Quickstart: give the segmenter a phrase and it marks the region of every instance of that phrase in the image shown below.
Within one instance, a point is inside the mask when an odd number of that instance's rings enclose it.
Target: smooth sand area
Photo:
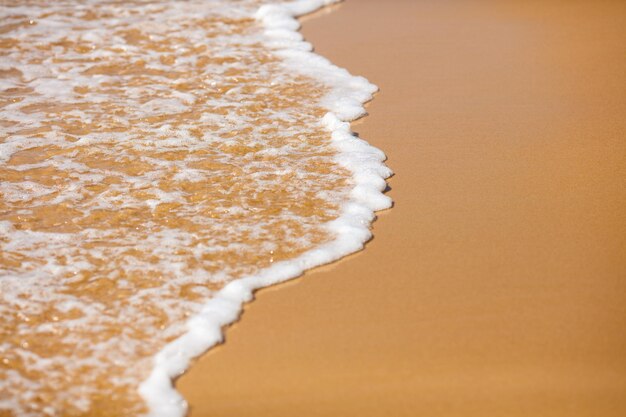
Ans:
[[[447,416],[626,416],[626,1],[490,1],[350,0],[330,12],[305,21],[303,33],[322,55],[381,86],[381,92],[368,108],[371,115],[354,126],[361,136],[385,151],[396,174],[390,181],[395,208],[381,214],[374,228],[375,237],[364,252],[306,274],[304,278],[259,292],[238,323],[227,331],[227,343],[210,351],[176,384],[190,403],[192,417]]]

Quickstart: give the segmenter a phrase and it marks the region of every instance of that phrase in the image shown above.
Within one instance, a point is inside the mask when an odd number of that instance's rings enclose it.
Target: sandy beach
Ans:
[[[353,126],[360,136],[385,151],[395,175],[389,182],[395,207],[380,214],[374,225],[374,238],[362,252],[291,282],[257,292],[256,300],[246,306],[242,319],[226,331],[226,343],[206,353],[176,385],[190,403],[192,417],[285,416],[626,416],[626,114],[624,57],[626,53],[626,3],[615,1],[586,2],[548,1],[485,1],[351,0],[305,20],[303,33],[321,55],[380,86],[381,91],[368,107],[370,115]]]

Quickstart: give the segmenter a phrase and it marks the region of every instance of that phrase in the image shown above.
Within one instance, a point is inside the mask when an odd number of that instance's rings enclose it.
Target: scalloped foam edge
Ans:
[[[171,342],[155,355],[153,368],[149,377],[140,384],[139,392],[149,408],[148,417],[184,417],[187,412],[187,403],[174,386],[173,380],[185,372],[192,360],[223,341],[223,327],[237,320],[244,303],[252,300],[254,290],[301,276],[305,270],[335,261],[347,255],[359,251],[372,236],[369,226],[375,217],[374,212],[391,207],[392,200],[383,194],[386,187],[386,180],[393,173],[383,163],[386,158],[383,152],[356,137],[351,130],[349,122],[365,115],[364,104],[371,99],[378,88],[363,77],[352,76],[347,70],[337,67],[324,58],[312,52],[312,46],[304,40],[299,32],[300,24],[295,18],[341,0],[299,0],[284,4],[269,4],[259,8],[255,17],[264,25],[265,44],[293,71],[320,80],[325,84],[330,84],[331,90],[322,100],[322,104],[328,111],[320,122],[331,134],[332,143],[338,151],[336,161],[351,172],[354,184],[349,201],[342,206],[341,216],[325,225],[337,237],[333,241],[315,248],[291,260],[279,262],[255,275],[242,278],[229,283],[206,302],[200,312],[188,320],[186,333]]]

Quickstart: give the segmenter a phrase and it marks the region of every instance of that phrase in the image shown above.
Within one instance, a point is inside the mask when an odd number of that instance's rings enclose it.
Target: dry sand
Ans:
[[[304,33],[322,55],[378,84],[382,90],[368,109],[372,115],[354,126],[361,136],[386,151],[396,175],[390,182],[395,208],[380,215],[374,229],[375,237],[364,252],[307,274],[304,278],[257,293],[257,300],[247,306],[242,320],[227,331],[227,343],[210,351],[176,384],[192,405],[192,417],[437,416],[626,416],[626,3],[618,1],[487,1],[351,0],[326,15],[306,21]]]

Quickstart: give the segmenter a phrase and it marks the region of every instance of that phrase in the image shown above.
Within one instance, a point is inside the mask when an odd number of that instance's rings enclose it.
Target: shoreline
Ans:
[[[626,106],[619,93],[626,82],[621,66],[624,6],[610,2],[566,7],[564,2],[482,2],[454,5],[396,0],[390,5],[368,0],[352,0],[317,18],[305,20],[302,32],[320,55],[382,87],[367,108],[371,115],[353,124],[354,131],[385,152],[396,175],[390,181],[394,210],[381,213],[365,251],[306,273],[305,277],[256,292],[257,300],[245,306],[242,319],[227,330],[227,342],[204,355],[175,384],[191,405],[190,416],[226,416],[427,415],[464,416],[505,415],[622,415],[626,410],[626,338],[621,335],[626,316],[623,305],[623,237],[626,231],[626,193],[620,185],[626,175],[624,138]]]
[[[264,46],[282,60],[282,65],[329,88],[319,104],[327,113],[318,121],[331,138],[330,142],[336,150],[335,161],[338,166],[350,173],[353,186],[341,208],[339,217],[323,225],[335,239],[304,252],[298,257],[277,262],[255,274],[231,281],[204,303],[200,311],[186,322],[186,332],[163,347],[154,357],[154,363],[150,375],[139,385],[139,392],[149,408],[149,416],[182,416],[187,414],[187,404],[172,382],[187,369],[195,358],[223,341],[225,328],[238,320],[244,304],[252,300],[255,291],[301,276],[307,270],[330,263],[363,249],[364,243],[371,239],[370,224],[375,217],[375,212],[392,207],[391,199],[384,194],[391,171],[384,164],[385,156],[380,150],[359,139],[350,128],[350,122],[361,118],[365,113],[364,104],[370,101],[378,88],[362,77],[354,76],[312,51],[298,34],[299,28],[297,17],[308,15],[327,5],[334,4],[337,0],[299,0],[283,5],[268,4],[259,8],[255,15],[264,32]]]

